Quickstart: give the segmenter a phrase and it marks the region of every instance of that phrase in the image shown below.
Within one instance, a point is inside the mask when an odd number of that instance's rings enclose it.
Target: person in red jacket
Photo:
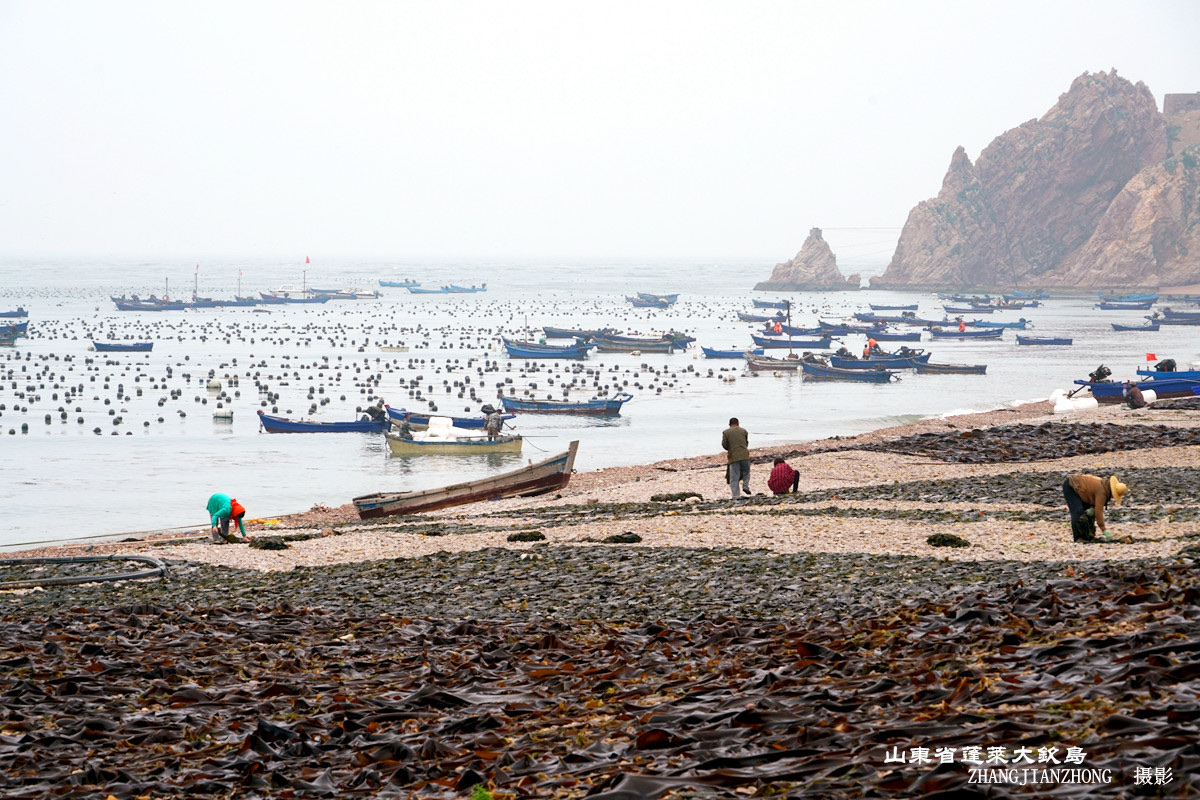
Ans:
[[[783,457],[775,457],[774,465],[767,482],[768,488],[776,495],[796,492],[798,487],[799,473],[787,464]]]

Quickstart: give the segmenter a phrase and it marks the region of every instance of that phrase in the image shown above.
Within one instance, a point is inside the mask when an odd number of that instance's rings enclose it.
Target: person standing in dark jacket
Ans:
[[[727,475],[729,484],[731,488],[732,499],[736,500],[740,498],[739,486],[748,495],[753,494],[750,489],[749,478],[750,463],[748,445],[748,432],[740,426],[739,421],[736,417],[729,420],[729,427],[722,433],[722,447],[727,453]]]

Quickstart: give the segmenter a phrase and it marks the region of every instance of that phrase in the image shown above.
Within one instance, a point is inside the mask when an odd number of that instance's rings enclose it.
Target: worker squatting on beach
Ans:
[[[1069,475],[1063,482],[1063,491],[1070,514],[1073,541],[1082,542],[1094,541],[1097,527],[1102,533],[1107,530],[1103,514],[1104,508],[1111,499],[1115,505],[1120,505],[1127,490],[1126,484],[1120,482],[1115,475],[1110,475],[1107,479],[1085,473]]]
[[[214,542],[243,542],[248,541],[243,523],[246,510],[238,501],[225,494],[215,493],[208,499],[207,510],[211,519],[210,534]],[[231,535],[229,530],[231,520],[235,520],[241,535],[240,539]]]

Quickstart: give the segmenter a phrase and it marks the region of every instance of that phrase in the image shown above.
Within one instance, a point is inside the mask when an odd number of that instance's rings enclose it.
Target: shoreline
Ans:
[[[701,548],[748,547],[784,554],[805,552],[924,556],[957,561],[1135,559],[1164,557],[1180,549],[1178,532],[1163,520],[1113,525],[1134,538],[1134,544],[1079,544],[1070,541],[1065,508],[1049,511],[1015,497],[1005,502],[934,503],[902,500],[846,500],[836,493],[901,481],[998,480],[995,476],[1062,474],[1066,471],[1200,467],[1200,447],[1149,448],[1013,464],[1009,462],[964,464],[864,448],[913,436],[1005,428],[1020,423],[1023,428],[1071,423],[1200,426],[1200,412],[1135,411],[1122,406],[1105,406],[1063,415],[1054,414],[1047,400],[988,411],[935,417],[854,435],[752,449],[752,486],[759,494],[738,505],[728,503],[728,487],[723,484],[723,452],[580,473],[558,494],[472,504],[424,514],[360,522],[352,504],[331,508],[323,506],[246,526],[251,538],[274,537],[289,539],[287,549],[273,550],[209,543],[206,527],[190,535],[173,532],[139,537],[135,541],[67,542],[7,552],[10,558],[131,553],[230,568],[268,571],[499,548],[526,549],[547,545],[507,541],[509,532],[538,529],[550,546],[594,546],[610,535],[634,533],[642,538],[637,547]],[[801,474],[800,495],[835,493],[817,502],[763,495],[772,457],[782,454]],[[939,521],[939,513],[973,510],[998,516],[1031,517],[1000,527]],[[972,548],[934,548],[924,542],[930,534],[962,530]],[[700,498],[670,506],[650,502],[653,495],[696,493]]]

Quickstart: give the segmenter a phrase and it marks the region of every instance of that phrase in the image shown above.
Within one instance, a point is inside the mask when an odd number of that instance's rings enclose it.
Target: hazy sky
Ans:
[[[812,226],[824,227],[845,272],[857,258],[887,259],[911,206],[937,192],[954,148],[963,144],[972,159],[1001,132],[1043,114],[1079,73],[1111,69],[1162,94],[1200,90],[1200,14],[1194,1],[820,2],[301,2],[0,1],[0,256],[237,255],[387,256],[402,259],[467,256],[758,257],[774,262],[794,256]]]

